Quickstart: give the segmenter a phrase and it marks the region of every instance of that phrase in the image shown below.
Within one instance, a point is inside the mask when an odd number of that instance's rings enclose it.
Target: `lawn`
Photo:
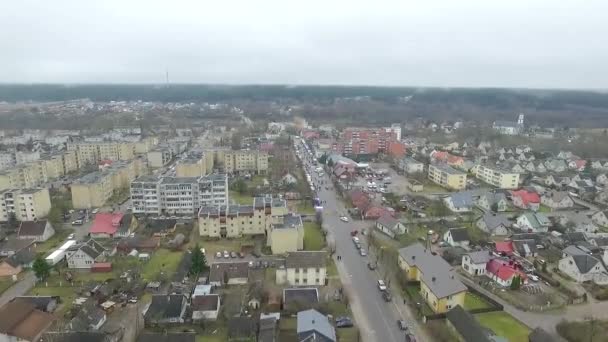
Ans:
[[[538,212],[543,213],[548,213],[552,211],[551,208],[545,205],[541,204],[539,208]]]
[[[608,333],[608,321],[602,321],[598,320],[596,321],[579,321],[573,322],[563,321],[557,324],[556,328],[559,334],[569,342],[606,341],[606,336]]]
[[[300,202],[297,206],[297,212],[301,214],[315,214],[315,210],[311,202],[309,201],[300,201]]]
[[[163,271],[168,279],[176,272],[184,252],[177,251],[175,252],[164,249],[160,249],[154,253],[149,261],[144,264],[142,271],[142,276],[145,280],[150,281],[156,280],[156,277]]]
[[[42,243],[38,244],[36,249],[39,254],[44,254],[44,257],[49,252],[63,244],[67,238],[69,234],[73,233],[74,230],[70,228],[66,228],[62,229],[57,229],[55,234],[51,238],[46,241]]]
[[[331,259],[328,261],[327,268],[327,276],[330,277],[338,276],[338,272],[337,267],[333,259]]]
[[[211,331],[209,332],[201,335],[197,335],[196,338],[196,342],[224,342],[228,340],[227,332],[224,327],[220,327],[216,329],[206,329]]]
[[[493,312],[491,313],[487,313],[475,315],[481,325],[494,331],[495,334],[506,338],[511,342],[527,342],[530,331],[529,328],[524,325],[505,312]]]
[[[318,224],[311,222],[304,222],[304,250],[311,251],[315,251],[322,250],[325,245],[325,240],[322,232]]]
[[[0,294],[7,290],[8,288],[12,286],[14,282],[12,280],[10,277],[2,277],[4,278],[0,278]]]
[[[468,292],[465,296],[464,305],[464,309],[466,310],[483,309],[491,307],[488,303],[478,296],[472,293]]]
[[[242,239],[234,239],[206,240],[202,240],[198,241],[199,246],[206,249],[205,250],[206,253],[209,259],[210,257],[215,255],[216,252],[222,252],[225,250],[229,252],[241,252],[241,246],[245,243],[254,243],[253,240],[244,238]]]
[[[253,197],[245,194],[242,195],[235,191],[230,191],[229,194],[229,200],[232,200],[238,204],[244,205],[248,205],[253,204]]]

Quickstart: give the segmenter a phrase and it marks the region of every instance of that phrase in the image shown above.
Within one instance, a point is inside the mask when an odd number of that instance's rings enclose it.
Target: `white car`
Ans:
[[[387,288],[383,280],[378,280],[377,284],[380,291],[386,291],[387,289]]]
[[[363,256],[367,256],[367,253],[365,249],[361,248],[359,251],[360,255]]]
[[[97,208],[93,209],[91,213],[94,214],[96,214],[100,211],[98,210],[100,209]]]
[[[340,220],[344,222],[349,222],[349,221],[348,217],[344,216],[342,216],[341,215]]]

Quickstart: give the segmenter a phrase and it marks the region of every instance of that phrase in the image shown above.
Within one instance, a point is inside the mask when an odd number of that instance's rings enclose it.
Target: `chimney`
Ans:
[[[313,324],[315,324],[315,320],[313,318],[312,323]]]
[[[412,260],[415,260],[416,256],[414,254],[412,257]]]
[[[432,282],[435,282],[436,281],[436,277],[433,276],[432,278]]]

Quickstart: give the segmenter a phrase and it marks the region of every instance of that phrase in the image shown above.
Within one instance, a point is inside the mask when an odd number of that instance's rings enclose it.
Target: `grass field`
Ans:
[[[183,252],[175,252],[164,249],[160,249],[154,253],[151,258],[148,262],[144,264],[142,271],[142,276],[146,281],[151,281],[155,280],[156,276],[162,272],[164,272],[167,278],[171,278],[171,277],[176,271],[182,258]]]
[[[245,205],[253,204],[253,197],[248,195],[242,195],[235,191],[230,191],[229,194],[229,200],[234,201],[238,204]]]
[[[481,325],[494,331],[496,335],[507,338],[511,342],[528,342],[528,337],[530,330],[524,325],[505,312],[493,312],[491,313],[478,314],[474,315]]]
[[[325,245],[325,242],[323,234],[318,224],[310,222],[304,222],[304,250],[310,251],[314,251],[323,249]]]
[[[539,208],[538,212],[543,213],[548,213],[552,211],[551,208],[545,205],[541,204]]]
[[[469,310],[480,309],[489,308],[490,306],[488,303],[478,296],[474,294],[470,293],[466,293],[464,303],[464,308],[465,310]]]
[[[301,201],[297,206],[297,212],[301,214],[315,214],[315,210],[312,204],[308,201]]]
[[[65,242],[66,239],[69,234],[73,233],[74,230],[70,228],[65,228],[63,229],[58,229],[54,235],[46,241],[42,243],[38,244],[36,249],[37,253],[45,256],[50,251],[58,247]]]

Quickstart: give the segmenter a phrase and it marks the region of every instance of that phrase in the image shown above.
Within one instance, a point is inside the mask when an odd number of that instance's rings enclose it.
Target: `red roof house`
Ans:
[[[519,190],[510,192],[511,194],[513,205],[520,208],[525,209],[538,210],[540,205],[541,199],[538,193],[524,189]]]
[[[512,282],[515,277],[519,276],[522,282],[523,283],[527,283],[527,277],[525,273],[521,271],[520,266],[512,260],[492,259],[486,264],[486,269],[488,276],[498,283],[503,286],[510,286]]]
[[[512,255],[514,250],[513,246],[511,241],[502,241],[504,242],[497,241],[499,242],[495,242],[495,251],[498,253],[503,253],[506,255]]]
[[[442,151],[432,151],[430,155],[431,158],[437,161],[447,161],[450,154],[448,152]]]
[[[380,206],[370,205],[364,213],[364,218],[367,219],[377,219],[384,215],[388,215],[393,216],[393,213],[386,208]]]
[[[111,272],[112,270],[112,263],[108,262],[96,262],[98,263],[94,263],[91,268],[91,272],[98,273],[104,273]]]
[[[104,238],[113,237],[116,233],[122,221],[124,214],[122,213],[98,213],[95,217],[93,224],[89,231],[91,237]]]

